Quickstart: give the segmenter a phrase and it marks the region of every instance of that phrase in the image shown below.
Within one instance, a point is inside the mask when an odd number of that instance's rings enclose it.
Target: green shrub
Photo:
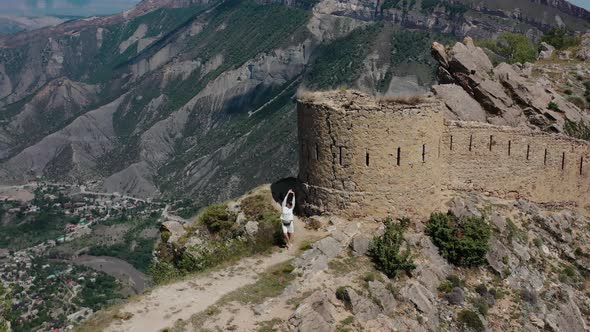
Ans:
[[[245,198],[241,201],[241,209],[244,213],[248,220],[252,220],[259,221],[264,219],[265,215],[274,213],[276,211],[273,206],[269,195],[259,194],[255,194],[257,195],[252,195]]]
[[[458,318],[459,322],[461,325],[461,331],[467,331],[471,330],[472,331],[481,332],[485,331],[484,326],[479,317],[476,313],[470,310],[465,309],[459,313]]]
[[[363,280],[366,282],[370,282],[375,281],[376,277],[376,274],[373,272],[368,272],[363,276]]]
[[[505,59],[509,63],[514,63],[535,62],[537,55],[537,50],[534,44],[524,35],[516,33],[504,32],[499,35],[497,39],[488,39],[479,41],[477,45],[487,48]]]
[[[566,30],[559,28],[553,28],[541,38],[541,41],[549,44],[560,50],[568,48],[574,46],[578,45],[580,42],[580,38],[577,38],[568,34]]]
[[[347,288],[346,286],[342,286],[337,288],[336,293],[336,298],[343,302],[345,306],[348,310],[351,310],[352,306],[350,297],[348,293]]]
[[[454,287],[451,282],[447,280],[443,280],[437,288],[439,292],[443,293],[447,293],[451,292]]]
[[[214,234],[220,233],[221,234],[225,234],[235,228],[236,224],[236,215],[228,210],[226,204],[215,204],[208,207],[199,218],[200,222],[205,225],[210,232]]]
[[[173,280],[177,279],[183,275],[183,273],[177,269],[173,264],[166,262],[158,262],[153,264],[150,268],[150,274],[156,284],[161,284]]]
[[[574,122],[567,119],[564,127],[566,134],[572,137],[584,140],[590,141],[590,123],[578,122]]]
[[[556,111],[559,111],[559,107],[555,102],[551,101],[550,101],[547,107],[548,109]]]
[[[449,293],[453,288],[458,287],[463,287],[465,284],[463,280],[462,280],[457,276],[453,274],[454,275],[450,275],[439,285],[438,290],[443,293]]]
[[[481,315],[486,316],[489,310],[489,306],[485,299],[480,297],[481,298],[476,299],[475,302],[475,307]]]
[[[312,243],[310,241],[306,240],[305,240],[301,243],[300,248],[300,250],[303,251],[310,250],[312,247]]]
[[[402,244],[404,243],[403,234],[409,222],[407,219],[401,220],[400,223],[395,223],[389,218],[386,222],[386,228],[383,235],[374,237],[372,246],[368,252],[379,270],[385,273],[388,277],[393,278],[401,271],[409,272],[416,268],[408,245],[407,244],[405,250],[401,250]]]
[[[171,232],[167,231],[164,231],[160,233],[162,242],[167,243],[171,236]]]
[[[486,260],[485,256],[489,248],[488,242],[491,234],[490,225],[481,217],[458,218],[450,212],[446,214],[440,213],[432,214],[426,226],[426,232],[431,238],[433,243],[438,247],[440,254],[450,262],[458,266],[480,266],[485,264]]]

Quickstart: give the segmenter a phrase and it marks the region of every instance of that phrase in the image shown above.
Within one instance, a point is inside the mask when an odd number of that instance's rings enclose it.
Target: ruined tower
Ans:
[[[538,202],[565,202],[581,206],[590,203],[590,145],[584,141],[522,128],[505,127],[473,122],[448,121],[443,118],[443,104],[436,99],[418,98],[378,100],[358,92],[334,92],[310,93],[301,97],[297,108],[298,118],[300,178],[306,190],[306,209],[312,213],[329,212],[353,216],[379,216],[412,214],[425,215],[442,208],[442,195],[449,191],[483,191],[499,196],[523,197]]]

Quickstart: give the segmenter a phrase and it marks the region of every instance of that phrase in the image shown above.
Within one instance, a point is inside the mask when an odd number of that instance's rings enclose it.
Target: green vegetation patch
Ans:
[[[506,62],[511,64],[515,63],[534,62],[537,56],[537,47],[530,40],[527,36],[517,33],[503,32],[495,39],[486,39],[478,41],[477,45],[488,49],[503,58]]]
[[[590,141],[590,123],[578,122],[574,122],[567,119],[564,127],[566,134],[572,137],[584,140]]]
[[[432,214],[426,226],[426,232],[431,238],[433,243],[438,247],[440,254],[453,264],[459,266],[479,266],[486,263],[485,255],[489,249],[489,239],[491,235],[491,230],[489,224],[481,217],[459,218],[450,212],[446,214],[440,213]]]
[[[404,219],[395,224],[391,219],[387,219],[385,232],[383,235],[374,237],[372,246],[369,251],[369,254],[373,260],[377,268],[391,278],[396,277],[401,271],[408,273],[416,267],[414,263],[411,251],[408,244],[404,240],[403,235],[406,229],[409,224],[409,220]],[[402,251],[402,246],[405,242],[405,249]]]
[[[567,30],[557,27],[552,29],[544,35],[540,40],[549,44],[559,50],[565,49],[579,45],[581,41],[581,38],[570,35]]]
[[[306,71],[305,86],[315,89],[330,89],[342,86],[350,87],[355,80],[357,79],[364,68],[363,62],[373,46],[379,33],[383,26],[380,24],[374,24],[363,27],[357,28],[349,34],[328,44],[320,46],[317,55],[310,65],[310,70]]]
[[[59,237],[65,235],[65,226],[69,224],[77,224],[80,218],[65,215],[63,210],[59,207],[55,207],[52,200],[45,198],[45,194],[39,190],[35,190],[35,199],[30,204],[39,207],[39,212],[28,214],[23,206],[20,211],[11,216],[13,220],[9,222],[0,224],[0,248],[7,248],[17,250],[30,247],[49,240],[54,240]],[[0,203],[0,215],[4,216],[3,219],[10,215],[6,211],[15,207],[9,202],[7,203]],[[60,204],[70,200],[60,195]]]
[[[156,229],[158,217],[151,217],[149,218],[140,218],[128,220],[123,219],[118,221],[111,221],[111,225],[122,224],[127,225],[125,232],[121,240],[111,244],[105,243],[96,244],[90,247],[88,254],[96,256],[107,256],[119,258],[129,263],[142,272],[148,272],[152,263],[153,252],[157,238],[156,236],[150,237],[145,237],[139,236],[143,231],[149,229]]]
[[[470,331],[481,332],[486,331],[482,321],[476,313],[467,309],[463,309],[458,315],[458,320],[460,324],[462,331]]]

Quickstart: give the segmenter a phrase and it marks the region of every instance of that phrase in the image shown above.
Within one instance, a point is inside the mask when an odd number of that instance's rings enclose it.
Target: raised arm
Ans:
[[[288,195],[289,197],[289,191],[285,196],[282,203],[282,207],[285,208],[287,203]]]
[[[293,197],[292,195],[292,200],[291,205],[294,209],[295,203],[295,193],[296,192],[292,191]]]

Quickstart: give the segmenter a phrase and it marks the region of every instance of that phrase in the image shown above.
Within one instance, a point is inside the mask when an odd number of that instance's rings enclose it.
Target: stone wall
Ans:
[[[573,203],[581,207],[590,207],[590,145],[586,142],[559,135],[508,127],[495,126],[474,122],[448,122],[442,135],[443,155],[448,167],[448,188],[458,190],[472,190],[492,192],[498,196],[513,196],[517,198],[524,198],[541,203]]]
[[[442,106],[437,100],[430,99],[407,101],[378,101],[355,92],[312,93],[301,98],[298,108],[300,179],[305,185],[306,209],[311,213],[329,211],[353,216],[425,215],[441,208],[442,196],[449,190],[471,190],[491,192],[499,196],[511,195],[539,202],[571,202],[582,206],[590,201],[590,148],[588,143],[562,136],[473,122],[450,122],[443,119]]]

